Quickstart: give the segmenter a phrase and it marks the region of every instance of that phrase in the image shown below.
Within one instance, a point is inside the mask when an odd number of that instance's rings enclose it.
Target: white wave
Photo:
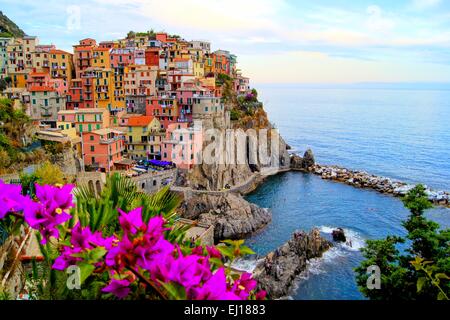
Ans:
[[[363,237],[357,232],[353,230],[345,228],[343,228],[347,241],[346,243],[335,243],[336,248],[341,248],[348,251],[358,251],[365,246],[365,241]],[[319,231],[326,234],[331,234],[333,230],[337,230],[337,227],[324,226],[320,226]],[[331,249],[327,252],[332,251]]]
[[[240,271],[252,273],[256,267],[257,263],[258,265],[259,260],[253,259],[239,259],[235,261],[234,261],[232,265],[232,269],[233,268]]]

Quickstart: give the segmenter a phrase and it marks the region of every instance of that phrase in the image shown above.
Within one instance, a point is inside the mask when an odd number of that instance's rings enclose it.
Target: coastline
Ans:
[[[395,197],[403,197],[411,189],[416,185],[414,184],[410,184],[397,180],[386,177],[374,175],[362,170],[353,170],[335,165],[325,165],[315,164],[307,168],[303,168],[291,167],[290,171],[296,171],[308,173],[320,176],[323,180],[329,180],[346,184],[358,188],[370,189],[379,192],[379,193],[391,195]],[[435,205],[450,208],[450,191],[434,190],[425,185],[429,200]]]

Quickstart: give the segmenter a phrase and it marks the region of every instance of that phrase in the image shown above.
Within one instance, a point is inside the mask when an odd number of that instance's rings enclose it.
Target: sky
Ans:
[[[347,83],[370,82],[450,82],[450,0],[283,0],[89,0],[0,0],[0,10],[21,27],[27,34],[39,36],[41,44],[52,43],[59,48],[72,52],[72,45],[84,38],[91,37],[99,41],[123,38],[129,30],[146,31],[152,29],[180,35],[187,40],[202,39],[211,41],[213,49],[226,49],[237,55],[239,68],[256,83]]]

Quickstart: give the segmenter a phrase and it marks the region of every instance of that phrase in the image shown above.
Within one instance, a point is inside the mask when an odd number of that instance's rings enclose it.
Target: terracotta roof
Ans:
[[[151,123],[151,121],[155,118],[151,116],[139,116],[137,117],[133,117],[129,118],[128,122],[128,126],[139,126],[137,127],[145,126]]]
[[[71,53],[61,50],[57,49],[53,49],[48,52],[51,54],[63,54],[72,55]]]
[[[111,49],[109,48],[97,47],[92,50],[96,51],[108,51]]]
[[[49,76],[47,75],[49,74],[45,73],[32,72],[28,75],[31,77],[42,77]]]
[[[54,91],[54,88],[46,86],[33,86],[29,88],[29,91],[32,92],[39,92],[50,91]]]

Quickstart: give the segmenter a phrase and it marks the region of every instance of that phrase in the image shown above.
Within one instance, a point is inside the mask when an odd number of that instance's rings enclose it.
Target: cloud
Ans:
[[[417,9],[422,10],[420,9],[425,9],[437,6],[438,5],[441,3],[441,0],[413,0],[412,6]]]
[[[377,32],[386,32],[392,30],[395,26],[395,21],[391,19],[385,17],[384,13],[380,7],[375,5],[371,5],[366,10],[369,16],[369,17],[367,21],[367,26],[370,31]]]

